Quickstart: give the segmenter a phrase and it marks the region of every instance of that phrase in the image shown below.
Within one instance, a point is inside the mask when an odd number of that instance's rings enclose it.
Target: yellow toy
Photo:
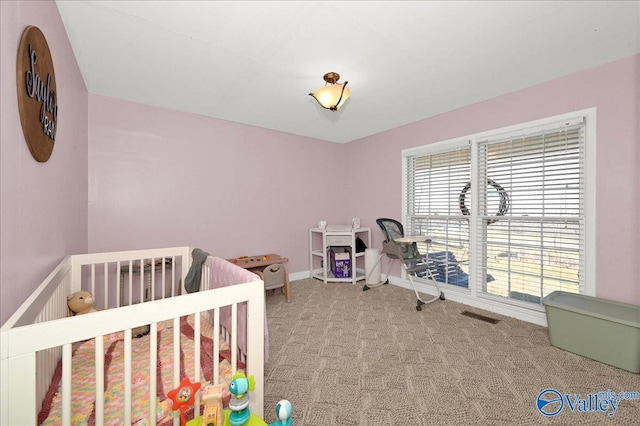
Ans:
[[[222,383],[217,385],[207,385],[202,392],[202,401],[204,405],[202,420],[202,425],[207,426],[223,426],[224,418],[222,396],[223,398],[223,392],[226,384]]]
[[[269,425],[257,416],[251,413],[249,420],[243,426],[267,426]],[[199,416],[194,419],[187,422],[186,426],[208,426],[203,420],[203,416]],[[228,409],[225,409],[223,423],[220,424],[223,426],[232,426],[229,420],[229,416],[232,412]]]
[[[67,304],[69,309],[73,315],[80,315],[84,314],[99,311],[95,306],[95,298],[90,292],[86,291],[78,291],[74,293],[67,296]]]

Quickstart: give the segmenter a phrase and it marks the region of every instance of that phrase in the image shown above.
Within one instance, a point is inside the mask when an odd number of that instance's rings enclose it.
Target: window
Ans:
[[[459,140],[434,144],[403,151],[405,193],[404,204],[406,235],[431,235],[433,240],[431,245],[418,248],[428,259],[435,277],[440,282],[467,292],[472,296],[541,310],[543,297],[555,290],[584,294],[595,294],[591,280],[586,279],[587,247],[585,243],[588,231],[587,206],[592,200],[587,191],[586,141],[594,126],[586,125],[589,120],[595,121],[595,113],[591,110],[586,113],[525,124],[496,132],[470,136]]]
[[[469,143],[463,143],[461,146],[441,152],[407,157],[407,178],[409,182],[407,197],[409,207],[408,224],[406,232],[409,235],[432,235],[432,244],[428,247],[424,244],[418,244],[419,253],[426,253],[432,266],[431,271],[438,281],[468,288],[469,272],[469,219],[459,208],[459,193],[471,180],[471,149]]]

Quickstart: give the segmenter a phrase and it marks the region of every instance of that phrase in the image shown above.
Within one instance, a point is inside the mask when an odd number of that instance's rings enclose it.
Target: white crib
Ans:
[[[221,259],[209,258],[202,266],[201,291],[191,294],[181,294],[184,281],[191,264],[191,247],[172,248],[75,255],[66,257],[51,273],[0,330],[0,425],[37,425],[37,416],[57,366],[62,359],[61,393],[62,397],[62,424],[71,425],[72,351],[74,343],[95,339],[95,424],[104,424],[104,337],[124,331],[124,391],[121,424],[133,424],[131,382],[132,372],[131,357],[132,329],[149,325],[149,412],[144,424],[156,425],[156,352],[158,324],[173,319],[173,367],[173,385],[180,385],[180,318],[193,315],[193,348],[200,348],[201,320],[211,322],[213,329],[213,383],[218,383],[219,340],[221,333],[230,345],[232,372],[236,371],[238,358],[246,362],[246,372],[256,377],[256,387],[251,396],[250,411],[261,417],[263,413],[263,389],[266,331],[264,295],[264,284],[258,277]],[[82,289],[90,291],[96,296],[98,312],[70,317],[66,305],[66,295]],[[200,351],[194,350],[193,371],[185,372],[193,382],[204,380],[200,367]],[[199,415],[199,397],[194,407],[194,416]],[[177,410],[173,415],[173,424],[180,423]],[[220,280],[224,281],[221,287],[215,283]]]

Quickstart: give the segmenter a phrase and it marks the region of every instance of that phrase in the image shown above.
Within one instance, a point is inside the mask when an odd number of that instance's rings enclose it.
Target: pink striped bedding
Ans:
[[[95,343],[94,339],[77,343],[73,346],[72,375],[72,412],[71,423],[75,425],[96,425],[95,412],[95,362],[94,355]],[[104,425],[123,425],[124,381],[124,347],[123,332],[105,336],[105,380]],[[149,395],[150,365],[149,354],[150,338],[149,335],[132,339],[132,424],[139,426],[149,425]],[[172,424],[171,401],[166,398],[167,392],[175,387],[173,383],[173,321],[158,323],[158,350],[156,407],[158,425]],[[59,425],[62,421],[60,381],[62,368],[60,362],[38,417],[38,425]],[[193,316],[181,318],[180,325],[181,346],[180,353],[180,378],[188,377],[193,381],[194,363]],[[213,354],[212,327],[203,317],[201,321],[201,372],[203,384],[212,380]],[[231,375],[230,350],[224,340],[220,338],[220,381],[229,384]],[[238,361],[238,370],[245,366]],[[231,396],[226,394],[225,401]]]

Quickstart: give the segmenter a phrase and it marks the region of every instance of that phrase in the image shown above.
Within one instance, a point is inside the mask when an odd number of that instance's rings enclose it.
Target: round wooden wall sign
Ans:
[[[54,146],[58,123],[57,90],[53,62],[46,39],[40,29],[34,26],[28,26],[23,32],[18,50],[17,67],[17,87],[19,111],[23,133],[32,156],[39,162],[46,162],[50,157]]]

